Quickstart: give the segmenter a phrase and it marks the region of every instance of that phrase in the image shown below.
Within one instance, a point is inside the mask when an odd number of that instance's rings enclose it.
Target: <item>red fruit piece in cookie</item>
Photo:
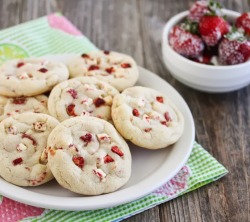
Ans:
[[[80,56],[85,59],[91,58],[90,57],[88,54],[84,53]]]
[[[163,97],[161,96],[157,96],[156,99],[159,103],[163,103],[164,101]]]
[[[88,71],[99,70],[100,69],[99,66],[95,65],[91,65],[88,69]]]
[[[225,37],[222,41],[219,46],[219,60],[221,64],[226,65],[231,65],[238,64],[242,63],[246,61],[250,58],[250,41],[247,40],[242,33],[238,32],[232,32],[225,36]]]
[[[78,168],[83,168],[84,164],[84,158],[80,156],[74,156],[73,155],[72,160],[76,166],[80,167]]]
[[[104,163],[107,163],[114,162],[114,160],[111,156],[107,155],[104,157]]]
[[[117,147],[119,146],[112,146],[111,151],[122,157],[124,155],[122,151]]]
[[[24,64],[24,62],[20,62],[18,63],[17,64],[17,68],[19,68],[23,66]]]
[[[213,46],[217,45],[224,35],[228,33],[229,31],[229,25],[225,19],[219,16],[210,15],[206,15],[202,17],[199,24],[199,31],[203,39],[207,46]]]
[[[97,108],[105,104],[105,100],[101,98],[96,98],[93,102],[94,104]]]
[[[68,115],[71,116],[77,116],[74,110],[75,108],[75,104],[71,104],[67,106],[66,110]]]
[[[250,13],[248,12],[249,13],[244,13],[239,17],[237,18],[236,23],[236,27],[238,28],[242,28],[244,30],[245,34],[250,36]]]
[[[87,144],[91,142],[92,140],[92,135],[90,133],[86,133],[85,135],[80,137],[80,139],[87,143]]]
[[[25,104],[26,100],[26,98],[24,97],[16,97],[18,98],[14,98],[12,101],[12,103],[18,105]]]
[[[19,158],[18,158],[12,161],[14,166],[21,164],[22,164],[23,160],[21,157]]]
[[[127,63],[122,63],[121,66],[123,68],[131,68],[131,64]]]
[[[46,73],[48,70],[49,69],[43,68],[42,68],[38,70],[39,72]]]
[[[133,112],[133,115],[137,117],[141,115],[140,114],[138,110],[137,109],[133,109],[132,114]]]
[[[76,90],[72,89],[69,89],[67,92],[74,98],[72,99],[77,99],[77,94]]]
[[[172,48],[178,53],[186,57],[190,57],[192,58],[197,57],[200,55],[204,48],[204,45],[202,39],[198,36],[191,33],[185,30],[179,26],[175,26],[171,31],[169,37],[169,43]]]

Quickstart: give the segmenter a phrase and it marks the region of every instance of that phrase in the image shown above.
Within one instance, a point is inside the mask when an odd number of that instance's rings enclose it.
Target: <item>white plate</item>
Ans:
[[[36,187],[19,187],[9,183],[0,178],[0,192],[2,195],[27,204],[39,207],[62,210],[90,210],[110,207],[115,206],[135,200],[148,194],[162,185],[176,174],[186,162],[191,152],[195,134],[194,123],[191,112],[183,99],[175,89],[165,81],[156,75],[144,69],[139,67],[140,75],[137,85],[147,86],[158,90],[167,95],[176,105],[184,115],[185,123],[184,133],[177,143],[168,148],[159,150],[150,150],[139,148],[131,144],[129,144],[132,154],[132,174],[130,179],[127,184],[118,190],[112,193],[96,196],[83,196],[71,192],[59,186],[55,180],[43,185]],[[59,56],[46,56],[46,58],[64,62],[66,63],[76,55],[61,55]]]

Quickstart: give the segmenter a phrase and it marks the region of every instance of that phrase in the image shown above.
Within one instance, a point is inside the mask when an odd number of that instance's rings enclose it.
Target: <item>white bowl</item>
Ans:
[[[169,44],[168,39],[169,33],[174,25],[178,24],[181,21],[188,15],[188,10],[178,14],[171,18],[166,24],[163,31],[162,40],[162,48],[163,60],[166,66],[174,78],[175,78],[184,84],[190,87],[201,91],[210,92],[215,92],[220,93],[233,91],[242,88],[246,86],[250,83],[250,61],[241,64],[224,66],[215,66],[203,64],[198,63],[190,60],[182,56],[175,52]],[[224,13],[229,20],[235,20],[240,14],[236,12],[229,10],[222,9]]]

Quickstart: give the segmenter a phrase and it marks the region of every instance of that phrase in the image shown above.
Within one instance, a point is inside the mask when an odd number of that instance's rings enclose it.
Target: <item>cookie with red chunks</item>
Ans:
[[[94,52],[85,53],[73,59],[70,63],[68,67],[70,72],[70,77],[76,77],[83,76],[94,77],[100,80],[104,81],[108,83],[120,91],[132,86],[135,84],[139,76],[138,69],[136,63],[133,58],[129,56],[124,54],[111,51],[92,51]]]
[[[240,14],[242,15],[238,17],[236,21],[236,24],[235,24],[237,28],[240,28],[244,30],[245,34],[249,36],[250,38],[250,12],[245,12],[247,13]]]
[[[50,91],[55,85],[69,78],[69,72],[67,68],[63,63],[57,62],[52,61],[41,58],[25,58],[23,59],[17,59],[8,61],[0,67],[0,95],[11,97],[32,96],[39,95],[46,92]]]
[[[174,26],[171,31],[168,38],[169,38],[169,43],[172,48],[179,54],[189,58],[195,58],[201,55],[203,50],[204,50],[204,44],[201,38],[197,35],[193,34],[190,32],[186,30],[181,25],[179,26]]]
[[[47,164],[47,157],[43,155],[45,149],[47,145],[47,140],[49,135],[52,130],[59,122],[54,118],[45,114],[31,113],[27,112],[4,119],[0,124],[0,176],[7,181],[18,186],[37,186],[45,183],[54,178]]]
[[[131,156],[129,148],[126,142],[109,122],[95,117],[76,117],[64,121],[57,126],[51,133],[48,139],[48,147],[47,151],[48,157],[48,163],[53,174],[60,185],[73,192],[85,195],[96,195],[113,192],[121,187],[129,180],[131,173]]]
[[[234,65],[238,64],[243,63],[249,60],[250,56],[250,43],[242,33],[236,30],[233,30],[233,31],[226,35],[221,42],[219,46],[219,60],[222,65]]]
[[[43,113],[48,114],[47,104],[48,100],[48,97],[44,95],[37,95],[39,96],[29,97],[18,97],[12,98],[1,96],[0,97],[0,121],[8,117],[18,114],[26,112]]]
[[[135,86],[124,90],[122,93],[115,96],[112,107],[112,118],[115,126],[122,136],[137,145],[143,148],[156,149],[164,148],[174,143],[181,137],[184,127],[184,120],[183,116],[179,110],[167,96],[153,89],[139,86]]]
[[[113,87],[105,82],[92,77],[78,77],[63,82],[54,87],[50,94],[48,102],[48,107],[49,113],[60,121],[62,121],[72,117],[81,116],[93,116],[104,119],[104,120],[111,121],[111,107],[114,96],[120,93]]]

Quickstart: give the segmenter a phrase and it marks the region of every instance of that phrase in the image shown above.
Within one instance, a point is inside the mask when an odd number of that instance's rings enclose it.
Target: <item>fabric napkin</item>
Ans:
[[[47,221],[53,221],[57,222],[62,221],[119,221],[158,205],[216,180],[228,173],[226,169],[203,148],[195,142],[193,146],[192,152],[186,164],[182,168],[176,176],[159,188],[150,194],[142,198],[126,204],[107,209],[82,211],[62,211],[38,208],[17,202],[4,197],[0,196],[0,221]],[[22,24],[0,31],[0,64],[9,59],[16,58],[20,58],[32,56],[42,56],[48,54],[79,53],[88,52],[97,49],[88,39],[61,14],[53,14]]]

